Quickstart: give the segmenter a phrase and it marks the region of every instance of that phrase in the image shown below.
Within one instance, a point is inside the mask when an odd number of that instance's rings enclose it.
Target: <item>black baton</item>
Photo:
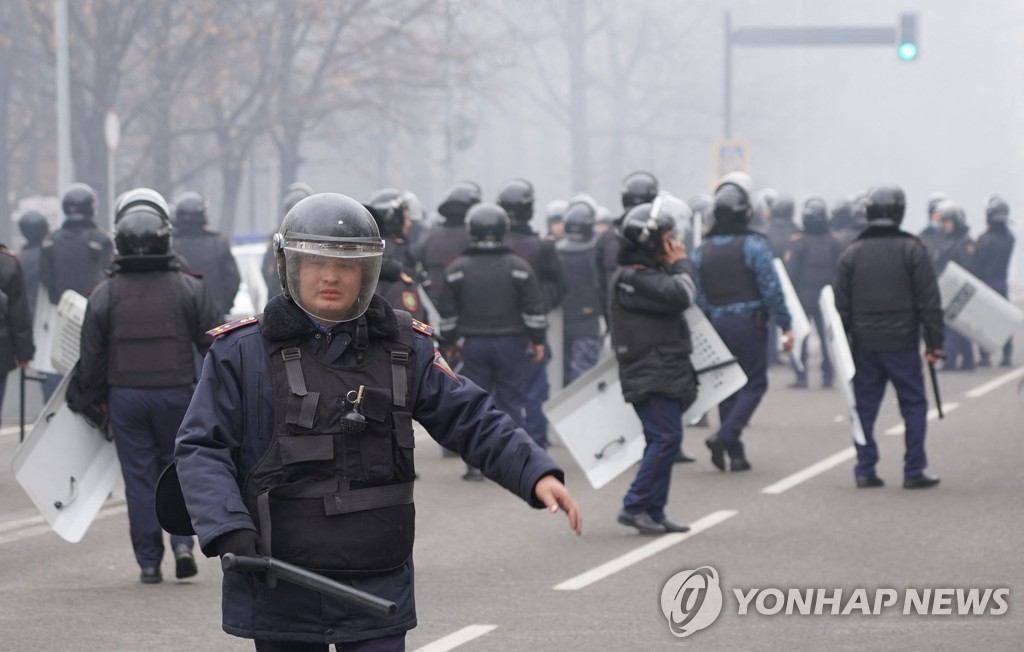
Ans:
[[[393,616],[398,609],[395,603],[372,594],[359,590],[303,568],[271,557],[260,557],[238,556],[232,553],[225,553],[221,559],[222,570],[240,573],[266,573],[278,579],[339,599],[382,615]]]
[[[937,375],[937,372],[933,364],[929,363],[928,365],[930,373],[931,382],[935,399],[937,406],[938,415],[940,419],[944,418]]]

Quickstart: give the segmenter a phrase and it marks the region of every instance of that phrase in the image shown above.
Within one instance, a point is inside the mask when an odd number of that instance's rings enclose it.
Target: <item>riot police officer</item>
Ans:
[[[533,216],[534,190],[530,182],[520,179],[512,179],[504,184],[498,195],[497,202],[508,214],[510,222],[509,230],[502,242],[513,252],[524,258],[534,270],[544,301],[545,315],[560,305],[566,293],[566,286],[560,259],[555,249],[555,241],[543,239],[531,229],[530,222]],[[547,374],[547,367],[550,360],[550,348],[545,341],[545,355],[540,361],[527,367],[527,381],[525,399],[525,428],[538,444],[545,448],[550,445],[547,438],[548,422],[542,410],[543,403],[549,398],[550,386]]]
[[[596,242],[595,227],[597,211],[591,203],[581,201],[570,204],[564,219],[565,237],[557,243],[556,250],[562,264],[567,290],[563,302],[564,346],[563,372],[564,384],[568,384],[597,364],[601,345],[601,319],[604,315],[605,300],[599,293],[596,262],[594,251]]]
[[[659,184],[657,178],[651,173],[644,171],[636,171],[629,174],[623,179],[620,195],[624,213],[615,222],[614,227],[599,236],[596,246],[596,253],[598,262],[599,284],[601,295],[607,302],[609,288],[608,283],[618,266],[617,257],[620,243],[618,229],[626,213],[632,208],[641,204],[653,202],[659,192]]]
[[[282,282],[278,272],[275,252],[273,248],[273,234],[272,234],[262,261],[261,268],[262,275],[266,284],[268,301],[282,292]],[[289,185],[285,191],[281,206],[281,214],[282,218],[301,200],[312,195],[313,191],[309,185],[301,182],[296,182]]]
[[[624,499],[617,522],[636,528],[642,535],[689,531],[689,526],[673,522],[665,513],[673,466],[680,451],[683,435],[682,415],[697,397],[696,373],[690,361],[692,346],[689,329],[682,312],[694,302],[695,287],[682,244],[675,236],[676,222],[656,204],[642,204],[631,209],[624,218],[621,228],[623,242],[618,257],[620,265],[612,279],[610,310],[612,345],[619,363],[619,375],[625,400],[631,403],[642,423],[646,446],[637,474]]]
[[[432,226],[424,236],[418,258],[428,278],[426,288],[431,299],[436,303],[440,300],[445,283],[445,269],[471,242],[465,223],[466,215],[470,208],[482,201],[482,192],[479,185],[471,181],[460,181],[450,188],[445,199],[438,207],[438,212],[445,220],[443,224]]]
[[[558,242],[565,234],[564,221],[565,213],[569,206],[569,202],[562,199],[557,199],[549,202],[545,207],[545,220],[548,231],[546,238]]]
[[[824,198],[813,196],[806,199],[802,211],[803,231],[792,243],[786,255],[786,266],[798,298],[808,318],[813,322],[820,341],[822,383],[823,387],[831,387],[833,382],[833,369],[825,334],[825,327],[819,301],[821,290],[832,281],[841,249],[839,241],[830,234],[828,227],[828,208]],[[808,386],[807,372],[808,341],[805,337],[800,353],[801,370],[795,364],[796,379],[789,387],[804,388]]]
[[[856,373],[853,381],[857,412],[866,443],[856,445],[857,463],[854,472],[857,486],[863,488],[881,487],[884,483],[875,471],[879,457],[874,432],[874,426],[886,386],[890,381],[895,388],[905,425],[904,488],[926,488],[938,485],[939,479],[926,473],[925,439],[927,403],[921,364],[920,341],[923,333],[927,363],[934,366],[941,357],[944,326],[938,286],[925,246],[916,238],[900,229],[906,203],[903,191],[893,184],[873,188],[867,196],[866,211],[869,226],[841,255],[834,284],[836,306],[851,344]]]
[[[40,257],[40,281],[47,290],[50,302],[56,306],[63,291],[71,289],[85,296],[102,280],[112,257],[113,244],[109,236],[95,225],[96,195],[92,188],[80,182],[69,185],[62,198],[62,208],[66,218],[61,227],[44,240]]]
[[[945,236],[938,253],[936,264],[936,273],[940,274],[950,262],[955,262],[967,271],[973,273],[976,260],[976,247],[970,235],[962,207],[951,199],[940,201],[935,210],[940,216]],[[947,371],[975,371],[973,343],[967,338],[952,327],[948,327],[943,348],[947,356],[940,370]]]
[[[416,625],[412,557],[415,507],[412,499],[414,418],[438,441],[533,506],[565,510],[575,531],[582,527],[578,507],[561,482],[562,470],[475,384],[453,373],[432,345],[429,329],[374,295],[383,244],[369,212],[354,199],[334,194],[318,194],[301,201],[286,215],[274,244],[286,289],[269,302],[262,317],[220,327],[198,387],[178,435],[176,455],[181,488],[204,554],[268,555],[323,572],[343,575],[351,586],[397,603],[397,614],[385,618],[307,589],[281,582],[271,586],[265,577],[224,573],[223,628],[228,634],[257,639],[257,650],[321,650],[329,643],[382,652],[404,649],[405,632]]]
[[[413,252],[405,237],[411,226],[410,210],[403,193],[397,189],[386,188],[377,191],[371,198],[367,206],[374,218],[381,236],[385,241],[380,278],[376,291],[393,306],[407,311],[416,319],[422,322],[428,322],[426,312],[420,301],[419,286],[415,278],[417,265]]]
[[[1008,227],[1009,207],[1006,201],[997,195],[988,200],[985,207],[987,230],[977,239],[974,274],[1004,297],[1008,297],[1008,270],[1016,239]],[[1008,367],[1012,365],[1012,337],[1003,347],[1000,367]],[[991,353],[981,348],[978,366],[986,367],[991,365]]]
[[[502,243],[510,227],[506,211],[496,204],[482,203],[471,208],[466,222],[472,244],[446,268],[445,288],[438,306],[442,320],[442,335],[448,343],[464,338],[462,346],[463,374],[492,394],[498,407],[526,430],[540,447],[544,446],[527,427],[527,395],[532,369],[544,360],[547,320],[543,295],[535,273],[530,264]],[[471,466],[463,478],[469,480],[483,479]]]
[[[49,224],[45,216],[37,211],[28,210],[18,220],[19,229],[27,241],[19,253],[19,257],[30,314],[34,316],[39,286],[40,262],[43,242],[49,232]]]
[[[936,208],[947,199],[944,194],[937,192],[930,195],[927,202],[927,216],[928,222],[925,228],[917,235],[927,249],[934,268],[938,271],[939,257],[944,247],[946,237],[942,222],[942,218]]]
[[[163,534],[154,514],[155,488],[160,471],[172,461],[175,435],[191,398],[195,380],[193,345],[205,354],[213,339],[204,333],[222,320],[201,281],[180,271],[172,249],[170,220],[166,212],[148,201],[125,204],[115,215],[115,239],[116,255],[111,278],[98,286],[89,299],[82,328],[80,367],[74,382],[81,391],[102,395],[123,473],[132,544],[144,584],[159,583],[162,579],[160,565],[164,552]],[[196,574],[191,537],[171,536],[171,543],[176,562],[176,577],[185,578]]]
[[[4,246],[0,244],[0,407],[5,394],[7,377],[10,371],[16,368],[26,369],[34,356],[33,331],[31,314],[21,266],[17,257]]]
[[[740,437],[768,387],[767,367],[767,322],[772,316],[783,331],[784,350],[792,349],[791,320],[774,267],[769,243],[762,234],[749,230],[753,207],[747,177],[743,175],[725,179],[715,191],[714,225],[707,238],[693,255],[693,263],[698,271],[698,303],[747,376],[747,384],[719,405],[720,427],[717,433],[706,441],[713,465],[725,472],[725,454],[730,455],[730,471],[745,471],[751,468]]]
[[[190,191],[181,194],[176,198],[174,214],[174,248],[188,263],[190,271],[201,275],[207,288],[207,292],[219,313],[224,316],[230,312],[240,285],[240,274],[228,238],[208,227],[206,199],[199,193]]]

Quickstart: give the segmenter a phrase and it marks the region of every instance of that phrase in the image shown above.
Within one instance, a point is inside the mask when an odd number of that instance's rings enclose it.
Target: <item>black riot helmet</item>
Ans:
[[[401,191],[394,188],[384,188],[375,192],[368,202],[372,213],[378,225],[381,237],[401,237],[405,235],[406,229],[406,220],[408,213],[408,205]]]
[[[723,180],[716,189],[712,214],[714,223],[713,231],[719,233],[737,233],[746,231],[752,218],[753,208],[748,188],[743,185],[740,180]]]
[[[115,228],[122,217],[135,207],[148,207],[164,218],[170,224],[170,210],[168,204],[161,194],[150,188],[140,187],[126,191],[117,197],[114,207],[114,222]]]
[[[466,226],[474,245],[480,247],[497,247],[501,245],[503,238],[508,231],[510,224],[510,220],[505,210],[497,204],[489,203],[478,203],[471,208],[466,216]]]
[[[987,224],[1007,224],[1009,216],[1009,205],[1003,198],[997,195],[994,195],[987,200],[985,211]]]
[[[677,226],[674,218],[665,211],[656,211],[654,204],[646,203],[631,208],[623,219],[621,227],[621,235],[627,247],[654,255],[661,253],[663,249],[663,234],[667,232],[674,232]]]
[[[445,199],[438,207],[438,213],[444,217],[447,221],[453,224],[460,224],[464,222],[471,207],[482,201],[482,191],[479,185],[471,181],[460,181],[450,188]]]
[[[71,184],[64,192],[62,196],[62,209],[67,219],[72,221],[85,220],[93,220],[95,216],[97,196],[93,188],[86,184],[77,182]]]
[[[892,184],[878,186],[871,189],[868,194],[864,205],[866,210],[866,217],[869,222],[879,220],[889,220],[898,226],[904,217],[906,202],[903,190],[897,186]]]
[[[497,199],[497,204],[505,210],[512,222],[519,223],[527,223],[533,218],[534,202],[534,189],[531,183],[523,179],[511,179],[502,186]]]
[[[45,216],[40,212],[33,210],[28,210],[18,220],[19,229],[30,245],[38,246],[49,232],[49,224]]]
[[[285,189],[282,200],[282,216],[287,214],[299,201],[314,194],[312,189],[309,185],[302,182],[294,182]]]
[[[171,253],[171,236],[172,228],[167,215],[155,207],[148,204],[136,203],[122,210],[118,215],[114,238],[115,252],[118,257],[139,256],[165,256]]]
[[[805,232],[820,234],[826,233],[828,229],[828,208],[826,200],[819,196],[814,195],[809,197],[804,201],[801,218]]]
[[[585,242],[590,240],[594,234],[594,229],[597,219],[597,211],[593,203],[585,201],[576,201],[571,204],[565,212],[563,219],[564,231],[567,238],[574,241]]]
[[[378,281],[384,247],[377,225],[368,210],[356,200],[340,194],[321,193],[300,200],[286,215],[273,242],[283,292],[312,317],[325,322],[345,322],[358,319],[368,308]]]
[[[790,222],[792,221],[795,213],[795,202],[792,196],[785,194],[779,194],[770,206],[771,218],[774,220],[780,220]]]
[[[187,191],[177,196],[175,200],[174,219],[174,224],[207,225],[207,207],[205,199],[199,192]]]
[[[966,224],[965,214],[962,208],[954,200],[947,199],[940,202],[935,209],[942,222],[951,222],[954,227],[954,231],[962,229]]]
[[[853,205],[851,199],[847,197],[843,197],[835,202],[833,206],[829,223],[830,230],[835,231],[841,231],[850,227],[852,223],[852,209]]]
[[[632,208],[641,204],[653,202],[659,191],[658,179],[651,173],[644,171],[635,171],[626,176],[622,182],[621,199],[624,210],[628,211]]]

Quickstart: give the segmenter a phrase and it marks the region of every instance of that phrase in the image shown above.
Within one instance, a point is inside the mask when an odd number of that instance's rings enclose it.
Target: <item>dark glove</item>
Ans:
[[[209,546],[210,551],[217,556],[222,556],[226,553],[233,553],[238,556],[254,557],[259,555],[257,551],[257,546],[259,539],[257,532],[253,530],[241,529],[228,532],[216,538]]]

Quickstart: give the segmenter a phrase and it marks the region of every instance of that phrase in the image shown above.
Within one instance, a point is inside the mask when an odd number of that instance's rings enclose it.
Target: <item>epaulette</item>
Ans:
[[[412,329],[428,337],[432,337],[434,333],[434,329],[430,326],[426,324],[415,319],[412,319]]]
[[[257,316],[250,316],[223,324],[206,332],[206,334],[212,337],[216,337],[250,324],[251,324],[257,321]]]

